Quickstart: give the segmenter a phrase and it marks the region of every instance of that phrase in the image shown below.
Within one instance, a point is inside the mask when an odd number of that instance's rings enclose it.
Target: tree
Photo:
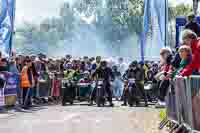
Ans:
[[[129,0],[128,7],[129,11],[128,9],[129,15],[130,16],[143,16],[144,12],[144,0]]]
[[[196,15],[197,14],[198,4],[200,0],[193,0],[193,11]]]
[[[143,29],[143,23],[144,7],[144,1],[142,0],[129,0],[128,8],[129,10],[128,9],[128,14],[129,14],[127,19],[128,23],[128,26],[131,33],[133,33],[133,32],[137,34],[138,35],[140,35]]]
[[[176,6],[169,5],[168,12],[169,10],[169,17],[168,15],[169,19],[168,17],[169,21],[169,25],[168,25],[170,30],[169,35],[170,39],[168,40],[172,41],[168,43],[172,45],[170,46],[173,47],[175,46],[171,44],[175,44],[175,31],[176,17],[181,16],[186,16],[190,13],[192,12],[192,7],[190,5],[180,4]]]

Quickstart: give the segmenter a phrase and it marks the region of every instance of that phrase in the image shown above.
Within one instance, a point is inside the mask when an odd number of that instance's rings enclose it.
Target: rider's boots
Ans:
[[[92,106],[93,105],[93,101],[92,99],[89,103],[89,106]]]
[[[114,107],[114,105],[111,101],[109,106],[111,107]]]

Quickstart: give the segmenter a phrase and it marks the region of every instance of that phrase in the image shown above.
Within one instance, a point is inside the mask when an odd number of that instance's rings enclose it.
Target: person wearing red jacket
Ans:
[[[182,38],[183,44],[184,45],[190,46],[192,50],[192,60],[189,65],[188,65],[181,71],[180,76],[188,76],[192,75],[193,72],[200,69],[200,39],[198,38],[197,37],[196,33],[192,32],[194,31],[188,30],[184,30],[182,34]]]
[[[160,52],[160,57],[162,66],[159,73],[154,77],[159,80],[159,89],[158,87],[159,93],[158,98],[159,100],[156,106],[157,107],[165,107],[165,98],[167,95],[170,84],[170,76],[169,76],[172,71],[172,64],[171,66],[172,54],[171,49],[167,48],[162,48]]]

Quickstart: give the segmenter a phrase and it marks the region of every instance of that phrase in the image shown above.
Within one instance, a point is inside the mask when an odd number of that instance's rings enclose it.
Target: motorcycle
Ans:
[[[128,102],[129,106],[131,106],[132,107],[135,101],[135,89],[137,88],[135,83],[135,79],[128,79],[128,87],[127,85],[128,89],[127,87],[128,91],[128,96],[127,94],[128,98]]]
[[[91,88],[91,83],[88,81],[84,79],[80,79],[77,85],[77,97],[79,101],[83,101],[88,100],[89,102],[90,94],[92,89]]]
[[[75,98],[75,94],[76,88],[75,84],[76,86],[75,80],[74,82],[71,78],[70,81],[68,78],[67,80],[66,79],[62,80],[62,88],[63,92],[62,93],[63,97],[62,95],[62,105],[65,106],[67,101],[69,103],[72,105],[73,105]]]
[[[156,95],[153,89],[153,82],[151,81],[147,81],[144,85],[144,87],[145,93],[150,103],[151,102],[156,101]]]
[[[126,102],[128,99],[128,103],[131,108],[135,102],[137,106],[137,102],[139,102],[138,99],[139,101],[139,96],[141,96],[140,92],[136,84],[135,79],[128,79],[124,81],[124,89],[123,96],[124,102],[123,106],[125,105],[126,107]]]
[[[105,89],[104,80],[99,79],[98,81],[97,79],[96,86],[96,102],[98,107],[101,107],[101,105],[104,106],[106,101],[105,93]]]

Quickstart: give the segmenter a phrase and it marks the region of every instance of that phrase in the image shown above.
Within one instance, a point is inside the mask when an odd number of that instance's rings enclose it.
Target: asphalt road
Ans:
[[[128,107],[123,107],[119,106],[119,103],[115,103],[116,106],[114,108],[108,107],[99,108],[95,106],[91,107],[84,105],[79,105],[69,106],[63,107],[59,105],[55,105],[39,107],[35,108],[31,111],[25,112],[21,112],[11,111],[8,113],[0,114],[0,133],[164,133],[164,131],[159,131],[158,128],[159,121],[158,116],[158,110],[151,107],[146,108],[140,107],[139,108],[133,107],[132,108]]]

